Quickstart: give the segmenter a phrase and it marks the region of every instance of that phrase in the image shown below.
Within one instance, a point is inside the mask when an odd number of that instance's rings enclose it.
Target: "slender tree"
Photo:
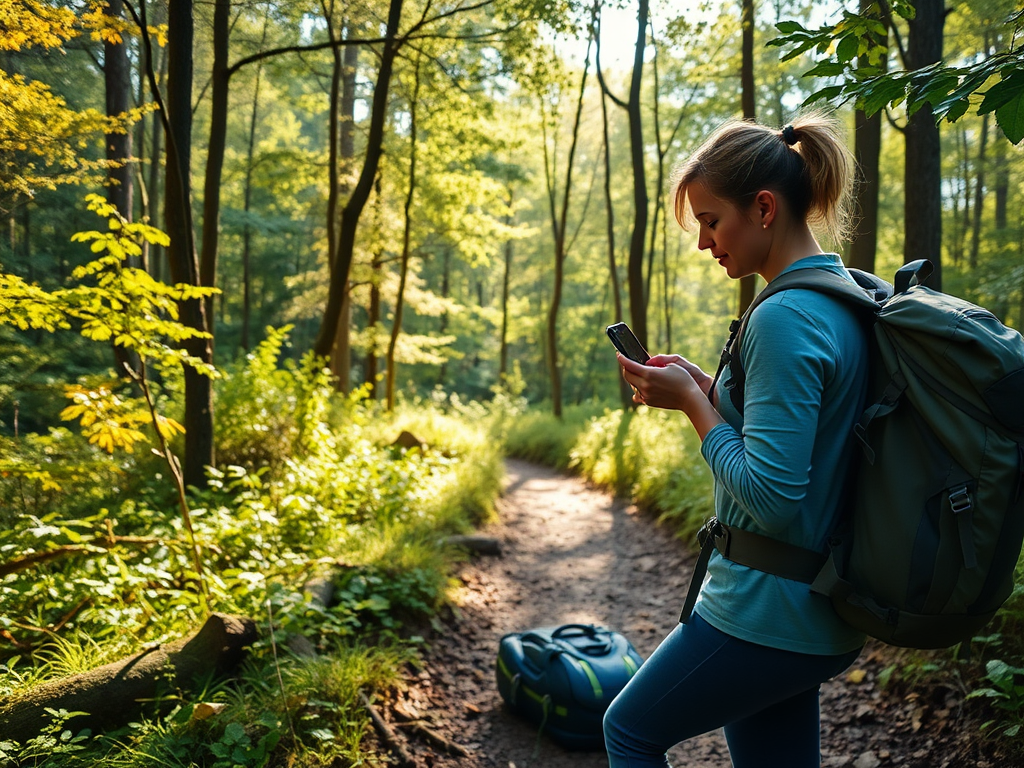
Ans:
[[[132,133],[128,130],[118,130],[105,134],[106,157],[111,164],[108,171],[108,198],[122,216],[130,222],[133,218],[133,169],[130,161],[132,156]],[[130,66],[126,42],[118,35],[116,39],[109,35],[104,42],[104,67],[106,114],[113,119],[129,111],[131,95]],[[123,0],[108,0],[104,10],[105,14],[115,20],[123,18]]]
[[[388,411],[393,411],[395,399],[396,361],[395,356],[397,343],[402,328],[405,292],[407,283],[411,248],[412,208],[416,189],[417,131],[417,111],[421,82],[421,58],[417,54],[414,66],[412,94],[409,101],[409,132],[410,154],[407,192],[403,209],[403,234],[400,267],[399,285],[395,300],[392,328],[386,355],[386,407]]]
[[[170,243],[167,249],[171,278],[176,283],[201,285],[192,219],[190,176],[192,113],[192,63],[194,26],[192,0],[170,0],[168,8],[168,62],[167,95],[164,113],[167,142],[165,221]],[[192,366],[185,366],[185,451],[184,482],[195,487],[206,487],[205,467],[214,464],[214,428],[211,378],[195,371]],[[205,332],[208,328],[203,300],[189,299],[181,302],[181,321],[188,327]],[[185,343],[186,352],[205,363],[212,363],[212,348],[207,339],[194,339]]]
[[[986,190],[986,155],[988,142],[989,120],[989,113],[982,116],[976,164],[975,181],[975,195],[973,217],[971,228],[971,240],[968,264],[972,270],[977,269],[980,244],[981,226],[982,215]]]
[[[924,258],[931,260],[935,269],[928,282],[933,288],[942,289],[941,257],[942,207],[941,148],[939,130],[930,103],[925,103],[908,119],[905,132],[904,262]],[[905,65],[907,69],[917,69],[941,62],[945,13],[944,0],[918,0],[915,4],[916,16],[908,22],[908,36]]]
[[[394,64],[401,42],[398,37],[403,0],[390,0],[385,37],[382,47],[377,78],[374,87],[365,158],[359,179],[342,211],[336,263],[332,265],[328,298],[314,350],[317,355],[327,358],[333,349],[343,305],[348,301],[347,291],[349,274],[354,254],[358,223],[370,193],[382,153],[388,99]]]
[[[231,0],[215,0],[213,24],[213,56],[209,145],[205,173],[203,208],[203,224],[200,259],[200,284],[215,287],[216,283],[220,222],[220,190],[226,142],[229,101],[229,81],[228,66]],[[205,312],[212,333],[213,327],[213,296],[206,300]]]
[[[855,226],[849,252],[849,266],[874,273],[876,262],[881,143],[882,112],[877,112],[869,117],[861,108],[855,111],[854,151],[856,160],[855,209],[856,213]],[[887,36],[877,35],[870,38],[871,46],[858,63],[859,68],[886,63]],[[860,0],[860,12],[866,14],[872,13],[877,7],[877,0]],[[885,25],[887,21],[886,17],[879,20]]]
[[[578,94],[565,173],[565,179],[560,200],[557,190],[556,174],[557,170],[555,166],[557,159],[549,149],[546,135],[543,143],[545,176],[547,191],[547,199],[554,243],[554,279],[551,301],[549,306],[546,338],[551,386],[553,414],[558,418],[562,418],[562,395],[557,332],[557,322],[563,293],[564,269],[567,247],[567,227],[568,211],[572,190],[572,179],[589,68],[591,46],[594,35],[590,34],[588,41]],[[546,119],[542,123],[546,132]]]
[[[742,0],[741,15],[742,38],[741,45],[741,107],[744,120],[756,120],[754,64],[754,54],[755,10],[754,0]],[[739,280],[739,315],[743,314],[751,304],[755,296],[757,280],[757,275],[746,275]]]
[[[648,342],[646,294],[643,272],[649,202],[646,184],[645,157],[641,101],[641,90],[649,11],[649,0],[638,0],[637,19],[637,31],[634,46],[634,56],[628,100],[624,101],[611,93],[603,77],[599,59],[596,64],[596,71],[603,92],[617,105],[627,111],[629,128],[633,183],[634,216],[627,270],[631,327],[640,342],[646,346]],[[600,18],[599,13],[596,25],[600,35]]]

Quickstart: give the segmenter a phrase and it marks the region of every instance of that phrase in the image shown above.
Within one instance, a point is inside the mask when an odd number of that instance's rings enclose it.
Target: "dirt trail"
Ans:
[[[494,660],[500,638],[507,632],[571,622],[597,623],[622,631],[646,658],[675,625],[693,560],[682,544],[633,507],[581,481],[529,463],[510,460],[505,494],[499,503],[500,521],[483,532],[502,541],[503,557],[478,558],[461,566],[456,612],[433,639],[426,666],[390,704],[389,717],[424,717],[434,731],[468,750],[468,756],[450,756],[420,738],[411,737],[407,745],[419,766],[481,768],[598,768],[608,765],[604,753],[567,752],[545,739],[537,740],[536,729],[505,711],[494,680]],[[868,648],[853,667],[854,673],[826,684],[822,691],[822,765],[827,767],[876,768],[894,766],[997,768],[957,737],[962,693],[940,688],[922,696],[884,697],[874,682],[880,665],[875,652]],[[671,763],[678,768],[730,766],[724,737],[717,731],[686,743],[670,752]]]

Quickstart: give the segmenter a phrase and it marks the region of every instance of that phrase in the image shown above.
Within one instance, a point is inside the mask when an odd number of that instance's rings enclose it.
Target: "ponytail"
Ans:
[[[736,120],[728,122],[712,134],[697,151],[676,170],[673,191],[675,216],[682,225],[686,219],[685,193],[691,183],[700,182],[714,196],[744,208],[750,205],[759,191],[767,189],[783,196],[795,218],[823,231],[838,243],[849,234],[851,221],[850,210],[854,162],[844,140],[841,126],[835,118],[818,112],[799,117],[779,131],[755,123]]]

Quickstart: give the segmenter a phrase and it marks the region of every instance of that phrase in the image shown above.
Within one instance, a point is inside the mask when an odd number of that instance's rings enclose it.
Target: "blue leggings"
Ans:
[[[819,656],[775,649],[741,640],[717,630],[695,613],[688,624],[676,627],[611,704],[603,721],[610,768],[664,768],[667,764],[666,751],[677,743],[723,726],[734,768],[818,768],[820,761],[819,684],[844,671],[856,658],[860,650],[836,656]]]

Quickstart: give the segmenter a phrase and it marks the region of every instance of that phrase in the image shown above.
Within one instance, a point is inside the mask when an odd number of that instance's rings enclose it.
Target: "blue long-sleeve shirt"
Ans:
[[[837,521],[853,445],[849,435],[863,405],[867,373],[867,340],[854,311],[840,300],[812,290],[791,288],[766,299],[751,315],[740,352],[746,376],[742,417],[733,406],[727,388],[730,376],[726,371],[718,388],[718,408],[726,423],[714,427],[705,437],[701,452],[715,476],[715,510],[720,521],[810,549],[825,552],[825,540]],[[859,648],[865,637],[840,619],[826,597],[811,593],[808,586],[734,563],[714,552],[697,609],[706,621],[730,635],[767,646],[811,654],[840,654]],[[786,270],[821,268],[847,275],[837,255],[819,255],[800,260]]]

